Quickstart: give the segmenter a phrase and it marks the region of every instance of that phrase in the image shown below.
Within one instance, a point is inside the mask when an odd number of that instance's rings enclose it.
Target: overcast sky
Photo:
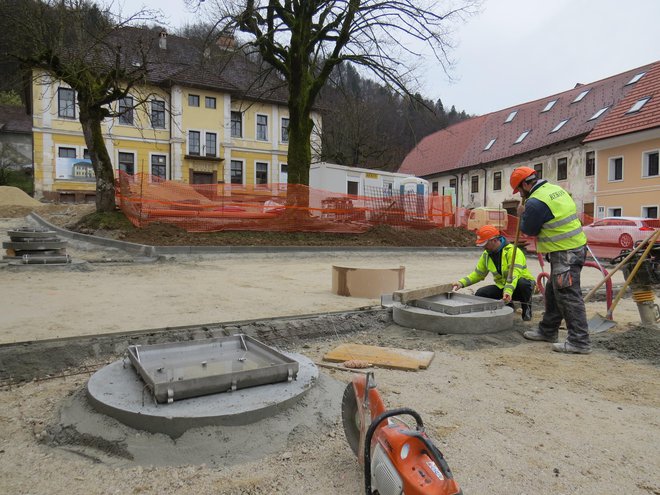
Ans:
[[[484,114],[571,89],[578,83],[589,83],[660,59],[660,0],[485,0],[480,14],[455,27],[454,42],[458,45],[451,55],[456,64],[451,73],[452,81],[434,64],[429,62],[421,69],[425,75],[420,93],[430,100],[442,99],[446,110],[453,106],[470,114]],[[169,25],[174,28],[195,20],[195,16],[187,12],[183,0],[141,0],[146,7],[161,9],[166,15]]]

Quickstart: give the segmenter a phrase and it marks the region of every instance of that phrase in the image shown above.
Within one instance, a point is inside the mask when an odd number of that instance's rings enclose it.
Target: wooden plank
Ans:
[[[375,366],[385,368],[411,371],[415,371],[428,368],[434,356],[434,352],[430,351],[417,351],[404,349],[383,347],[354,344],[342,344],[324,355],[323,360],[331,362],[342,362],[353,359],[365,360]]]
[[[394,301],[405,303],[410,301],[445,293],[452,292],[452,283],[444,284],[427,286],[415,289],[401,290],[395,291],[393,294]]]

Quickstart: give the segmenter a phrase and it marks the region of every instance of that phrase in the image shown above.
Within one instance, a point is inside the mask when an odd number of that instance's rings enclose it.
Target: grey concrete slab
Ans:
[[[233,426],[250,424],[278,413],[292,406],[308,391],[314,386],[318,377],[318,370],[311,360],[299,354],[282,353],[299,362],[298,378],[291,382],[283,382],[177,401],[169,404],[157,404],[152,398],[144,383],[128,360],[116,361],[96,372],[89,380],[87,386],[87,395],[91,405],[98,411],[134,428],[156,433],[164,433],[171,437],[178,437],[191,428],[214,425],[224,425]]]

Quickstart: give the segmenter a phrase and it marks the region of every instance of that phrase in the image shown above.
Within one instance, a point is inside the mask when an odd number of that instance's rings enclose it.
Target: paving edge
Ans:
[[[37,214],[33,212],[28,216],[39,224],[55,231],[63,237],[107,247],[117,248],[132,254],[152,257],[163,255],[227,254],[261,253],[266,254],[303,252],[310,253],[341,252],[374,252],[385,253],[389,252],[398,253],[459,253],[467,250],[481,253],[482,248],[472,247],[389,247],[367,246],[153,246],[134,243],[74,232],[55,226]]]

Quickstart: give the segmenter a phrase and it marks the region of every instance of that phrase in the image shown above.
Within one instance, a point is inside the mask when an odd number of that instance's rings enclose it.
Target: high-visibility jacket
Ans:
[[[566,191],[557,185],[546,182],[532,191],[530,198],[534,198],[546,204],[555,217],[543,225],[537,237],[537,252],[546,253],[574,249],[587,244],[587,238],[582,229],[582,225],[576,213],[576,204]]]
[[[518,280],[522,278],[534,281],[534,278],[527,268],[525,255],[521,249],[516,249],[516,254],[512,279],[510,283],[506,281],[510,265],[512,261],[514,246],[513,244],[507,244],[502,248],[501,259],[501,271],[498,270],[488,251],[485,249],[480,258],[474,271],[459,281],[465,287],[485,279],[488,273],[493,273],[494,281],[498,288],[503,289],[503,293],[511,295],[517,286]]]

